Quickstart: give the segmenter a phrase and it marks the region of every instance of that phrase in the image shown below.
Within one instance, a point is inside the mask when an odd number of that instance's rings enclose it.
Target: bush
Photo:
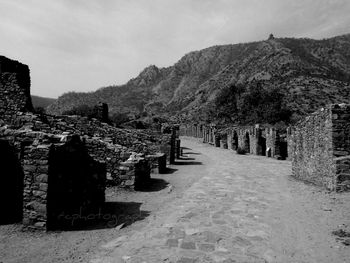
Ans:
[[[244,148],[238,147],[236,151],[238,153],[236,154],[245,155],[246,154],[246,150]]]
[[[115,113],[113,114],[109,117],[109,118],[112,123],[116,126],[118,127],[123,124],[130,121],[130,120],[129,116],[125,113]]]
[[[96,107],[92,107],[84,104],[85,105],[80,105],[72,108],[72,109],[65,111],[61,114],[65,115],[78,115],[84,117],[93,118],[97,118],[97,111]]]

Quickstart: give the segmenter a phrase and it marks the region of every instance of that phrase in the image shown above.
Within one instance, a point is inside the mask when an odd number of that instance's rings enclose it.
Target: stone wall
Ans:
[[[0,56],[0,114],[1,118],[8,123],[15,119],[15,115],[20,111],[24,112],[33,110],[30,94],[30,79],[29,70],[28,66],[2,56]]]
[[[283,160],[287,159],[290,153],[290,150],[288,146],[290,144],[287,130],[282,131],[272,127],[265,129],[266,139],[266,155],[269,157],[273,157],[277,159],[281,159]]]
[[[335,190],[341,187],[347,187],[350,180],[350,168],[349,164],[350,144],[349,138],[350,132],[350,128],[349,124],[350,118],[350,105],[330,105],[319,110],[308,117],[293,128],[290,136],[292,143],[291,147],[292,157],[292,170],[294,176],[303,180],[327,187],[328,189]]]
[[[68,228],[71,221],[67,218],[74,214],[86,214],[100,205],[104,200],[104,191],[106,183],[106,174],[115,184],[124,185],[127,180],[120,168],[133,153],[162,156],[159,160],[162,172],[165,172],[166,165],[165,158],[160,152],[164,151],[168,156],[175,156],[175,143],[178,136],[178,129],[174,127],[170,129],[170,134],[161,134],[159,130],[145,131],[117,128],[108,124],[108,106],[102,103],[96,106],[99,119],[91,119],[78,116],[55,116],[32,113],[29,71],[28,67],[18,62],[0,56],[0,154],[12,170],[9,174],[1,173],[0,182],[5,189],[10,188],[11,194],[1,191],[1,201],[11,197],[11,202],[0,203],[2,209],[12,215],[7,219],[16,221],[23,216],[23,224],[29,229],[54,229],[65,224]],[[140,178],[149,177],[149,163],[145,158],[133,164],[130,170],[134,178],[133,182],[135,186],[141,182]]]
[[[122,179],[121,172],[119,168],[122,162],[128,159],[131,153],[126,147],[108,142],[104,141],[100,139],[91,138],[87,137],[87,138],[83,137],[87,149],[90,156],[96,161],[106,164],[106,170],[107,172],[106,177],[109,184],[114,185],[122,185]]]
[[[61,143],[44,143],[41,141],[25,147],[23,153],[24,190],[23,207],[23,224],[25,228],[46,230],[70,228],[76,226],[79,221],[71,222],[73,215],[78,215],[83,216],[94,211],[103,204],[104,200],[105,180],[106,172],[105,165],[95,161],[89,155],[84,143],[80,139],[78,135],[64,137],[65,142]],[[52,136],[53,141],[58,138]]]
[[[245,150],[247,153],[271,157],[284,160],[290,156],[290,148],[288,147],[290,139],[286,130],[279,130],[273,127],[265,125],[264,126],[257,124],[253,126],[235,126],[218,129],[215,124],[207,125],[201,125],[195,124],[193,125],[187,124],[181,126],[180,131],[181,135],[202,138],[204,143],[209,143],[225,149],[236,150],[238,147]]]

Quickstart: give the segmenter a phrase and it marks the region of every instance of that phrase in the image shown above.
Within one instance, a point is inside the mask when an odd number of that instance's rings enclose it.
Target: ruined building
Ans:
[[[30,79],[28,66],[0,56],[0,160],[3,168],[0,174],[0,206],[3,212],[1,217],[0,223],[10,223],[22,221],[25,229],[37,229],[46,230],[69,227],[72,222],[68,219],[77,214],[82,216],[97,211],[104,203],[104,195],[107,179],[118,185],[132,189],[149,178],[149,161],[145,155],[157,156],[162,157],[161,166],[164,171],[164,155],[161,151],[166,150],[165,154],[169,154],[174,151],[172,147],[171,134],[164,134],[121,129],[108,125],[108,106],[102,103],[97,106],[98,114],[98,119],[88,119],[88,117],[39,115],[32,112],[33,108],[30,95]],[[139,156],[131,162],[127,162],[136,152]],[[125,173],[125,165],[126,161],[129,170]]]

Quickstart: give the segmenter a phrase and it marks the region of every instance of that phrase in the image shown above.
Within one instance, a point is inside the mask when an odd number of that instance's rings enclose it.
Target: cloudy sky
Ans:
[[[154,64],[160,67],[172,65],[186,53],[215,45],[245,42],[267,39],[270,32],[276,36],[305,37],[320,39],[347,33],[350,33],[350,0],[0,0],[0,54],[29,65],[32,79],[32,94],[52,97],[56,97],[67,91],[93,91],[100,87],[115,84],[122,84],[134,77],[148,65]]]

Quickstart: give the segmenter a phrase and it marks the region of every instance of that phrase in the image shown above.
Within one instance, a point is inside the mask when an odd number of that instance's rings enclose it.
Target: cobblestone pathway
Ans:
[[[293,207],[287,207],[290,200],[290,192],[287,188],[291,169],[289,161],[279,161],[269,158],[254,156],[243,156],[237,155],[231,151],[220,149],[191,140],[183,139],[182,144],[188,148],[185,152],[188,157],[196,158],[191,164],[185,165],[188,172],[203,173],[201,179],[194,183],[183,195],[164,205],[164,209],[155,214],[146,227],[103,244],[91,262],[95,263],[130,262],[135,263],[148,262],[175,262],[182,263],[205,262],[336,262],[321,259],[325,256],[320,252],[324,243],[320,244],[319,251],[309,248],[304,249],[305,242],[317,237],[317,233],[311,234],[306,231],[305,235],[299,230],[297,221],[293,229],[293,217],[289,218],[288,213],[293,213]],[[289,237],[282,237],[285,233]],[[282,238],[276,239],[280,234]]]

